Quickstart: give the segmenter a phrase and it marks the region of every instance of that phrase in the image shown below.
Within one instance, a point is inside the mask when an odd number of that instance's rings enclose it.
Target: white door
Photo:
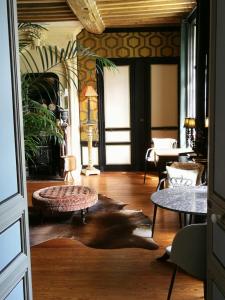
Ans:
[[[104,67],[104,103],[105,129],[105,134],[104,138],[105,142],[105,167],[110,166],[116,170],[116,166],[122,167],[128,167],[132,165],[131,156],[131,126],[130,113],[131,109],[130,104],[130,65],[122,65],[117,67],[117,71],[113,72]]]
[[[18,52],[16,40],[17,23],[16,12],[16,1],[10,0],[0,0],[0,59],[1,57],[0,78],[0,160],[1,164],[0,187],[0,299],[15,300],[28,300],[32,299],[31,285],[29,248],[28,237],[28,225],[27,206],[26,191],[24,169],[24,154],[22,146],[23,138],[21,132],[21,125],[22,121],[21,110],[21,103],[18,78],[19,74],[18,61]]]
[[[225,300],[225,33],[225,0],[211,0],[211,10],[210,59],[210,73],[209,87],[210,109],[210,136],[209,175],[209,188],[208,211],[208,295],[207,299],[220,300]]]

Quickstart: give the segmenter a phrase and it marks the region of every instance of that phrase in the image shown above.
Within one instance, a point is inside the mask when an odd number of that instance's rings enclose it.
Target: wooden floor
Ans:
[[[49,241],[34,247],[31,250],[33,287],[34,300],[122,300],[162,300],[166,299],[172,271],[172,265],[167,262],[160,262],[155,259],[164,253],[164,247],[170,244],[178,227],[178,214],[158,208],[157,220],[154,239],[160,246],[159,250],[130,249],[102,250],[89,248],[78,242],[66,239]],[[145,186],[143,182],[143,173],[117,172],[111,173],[107,172],[97,176],[81,177],[82,184],[95,188],[98,192],[106,195],[116,200],[120,200],[128,204],[129,209],[141,209],[147,215],[152,216],[152,206],[149,195],[156,190],[157,177],[153,175],[148,176]],[[173,300],[188,300],[203,299],[203,292],[202,283],[183,273],[178,272],[172,297]],[[63,184],[63,182],[30,181],[27,185],[29,202],[31,206],[31,196],[33,191],[46,186]]]

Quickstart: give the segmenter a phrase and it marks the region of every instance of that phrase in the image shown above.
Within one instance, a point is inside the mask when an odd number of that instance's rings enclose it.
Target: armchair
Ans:
[[[148,148],[146,152],[145,158],[144,169],[144,184],[146,180],[147,166],[149,164],[153,164],[156,166],[157,166],[158,158],[155,153],[155,150],[162,150],[176,148],[177,146],[177,140],[172,138],[152,138],[152,147]]]
[[[204,281],[204,295],[206,295],[206,283],[205,285],[206,277],[206,232],[207,224],[192,224],[181,229],[176,235],[172,243],[172,247],[168,247],[170,257],[170,261],[174,263],[175,265],[169,289],[168,294],[167,300],[170,300],[175,279],[178,267],[179,267],[186,272],[191,275],[199,279]]]

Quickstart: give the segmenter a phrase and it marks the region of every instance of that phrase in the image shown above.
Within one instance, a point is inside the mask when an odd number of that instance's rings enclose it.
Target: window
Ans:
[[[187,97],[186,116],[188,117],[195,118],[196,116],[196,18],[194,18],[189,24],[187,33],[188,37],[187,36],[188,43],[187,48],[188,46],[187,53]]]

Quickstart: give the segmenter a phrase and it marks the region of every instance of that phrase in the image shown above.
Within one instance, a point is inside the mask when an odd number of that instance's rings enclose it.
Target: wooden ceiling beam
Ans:
[[[17,3],[20,4],[33,4],[31,5],[41,4],[48,3],[46,4],[55,3],[66,3],[66,0],[17,0]]]
[[[108,17],[106,16],[111,16],[124,14],[128,15],[129,14],[145,14],[147,15],[153,13],[162,13],[166,12],[170,13],[183,12],[188,12],[191,10],[187,8],[185,9],[178,8],[174,8],[170,10],[165,9],[145,10],[135,10],[131,9],[116,11],[109,11],[102,13],[101,14],[103,18]]]
[[[70,21],[75,21],[74,16],[70,17],[71,16],[53,16],[43,15],[41,16],[33,16],[29,18],[22,16],[19,17],[19,22],[53,22]]]
[[[42,4],[44,5],[37,4],[36,6],[29,4],[19,4],[18,3],[17,8],[22,9],[25,11],[26,10],[34,10],[43,9],[41,10],[46,9],[52,9],[57,10],[62,9],[66,9],[70,11],[71,11],[69,7],[68,6],[68,5],[63,4],[59,3],[59,5],[55,4],[50,4],[46,5],[48,4]]]
[[[166,25],[170,24],[172,25],[176,25],[180,24],[181,20],[181,18],[153,18],[155,19],[151,19],[147,22],[146,20],[123,20],[123,22],[114,22],[116,21],[110,22],[105,22],[106,27],[112,28],[135,27],[148,27],[152,25],[156,26],[159,25]]]
[[[72,12],[68,12],[60,13],[49,11],[45,11],[43,14],[43,11],[40,15],[40,12],[36,11],[34,12],[29,12],[29,16],[31,17],[36,16],[47,16],[52,17],[50,16],[61,17],[73,17],[74,19],[74,16]],[[18,15],[21,16],[25,15],[24,14],[22,11],[18,11]]]
[[[158,13],[152,12],[154,13],[145,14],[147,13],[138,13],[128,14],[130,13],[125,14],[105,16],[104,19],[105,20],[117,20],[115,19],[122,20],[128,18],[128,17],[131,18],[135,17],[136,18],[146,19],[153,18],[158,16],[164,18],[162,17],[172,16],[170,17],[177,16],[182,16],[186,14],[183,12],[179,12],[175,13],[171,12],[162,12]]]
[[[124,3],[131,5],[135,5],[138,1],[138,4],[143,4],[143,3],[147,4],[162,3],[166,4],[167,3],[177,3],[175,4],[183,3],[187,3],[185,4],[192,3],[196,3],[196,0],[137,0],[128,0]],[[120,5],[125,2],[123,2],[120,0],[113,0],[115,1],[109,0],[96,0],[97,5],[111,4],[114,5]]]
[[[86,30],[92,33],[100,34],[104,31],[105,27],[105,26],[97,8],[95,0],[67,0],[67,2],[69,6],[73,12],[77,17]]]
[[[22,8],[23,9],[18,8],[18,12],[22,12],[26,14],[34,13],[38,13],[42,14],[43,12],[43,10],[41,8],[29,10],[26,10]],[[74,15],[72,11],[68,9],[55,9],[53,10],[47,9],[46,8],[44,12],[47,13],[45,12],[62,13],[68,13]]]
[[[146,4],[138,5],[140,4],[132,5],[127,5],[127,3],[124,3],[119,6],[107,5],[109,6],[103,6],[99,5],[98,8],[101,14],[102,12],[109,11],[127,9],[144,9],[148,10],[163,9],[167,9],[169,10],[175,8],[188,9],[192,9],[190,8],[194,7],[194,4],[168,4],[164,5],[158,4],[154,4],[150,5]]]

